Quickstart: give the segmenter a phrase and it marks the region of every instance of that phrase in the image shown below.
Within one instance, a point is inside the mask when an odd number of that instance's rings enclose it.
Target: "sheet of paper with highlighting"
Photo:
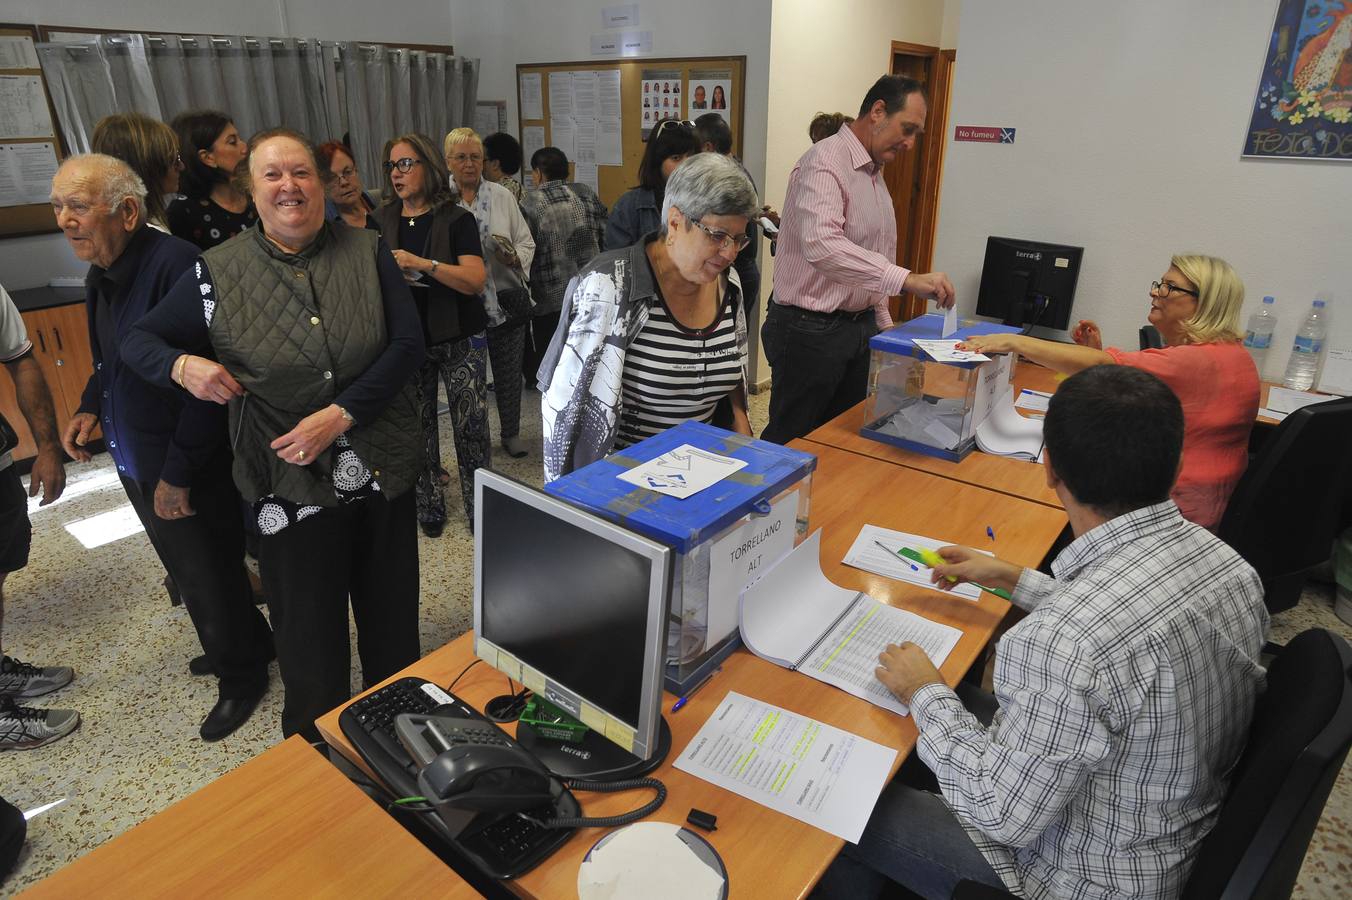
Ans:
[[[932,359],[942,362],[981,362],[990,361],[991,357],[978,352],[957,350],[956,345],[962,341],[950,339],[934,340],[917,339],[913,341],[914,345],[925,351]]]
[[[851,733],[731,691],[674,762],[676,768],[851,842],[858,842],[895,759],[897,751]]]
[[[866,524],[842,560],[847,565],[887,577],[936,590],[931,580],[931,569],[923,564],[910,562],[895,552],[905,547],[917,550],[925,549],[934,551],[952,543]],[[964,583],[955,586],[950,593],[971,601],[979,601],[981,590],[970,584]]]
[[[747,465],[745,461],[712,453],[688,444],[684,444],[652,460],[635,467],[617,476],[620,480],[654,491],[681,499],[687,498],[735,473]]]

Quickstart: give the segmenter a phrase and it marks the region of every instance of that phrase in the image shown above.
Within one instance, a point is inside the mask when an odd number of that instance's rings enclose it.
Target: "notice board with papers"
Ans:
[[[694,58],[635,58],[626,60],[517,65],[517,81],[520,139],[523,150],[522,182],[528,184],[531,153],[543,146],[558,146],[568,157],[573,180],[592,185],[608,208],[626,191],[636,186],[647,135],[664,119],[693,120],[706,112],[718,112],[727,120],[732,132],[734,156],[741,157],[743,144],[746,56]]]
[[[55,114],[37,54],[38,30],[34,25],[0,23],[0,238],[56,232],[57,228],[48,198],[51,179],[63,155]]]

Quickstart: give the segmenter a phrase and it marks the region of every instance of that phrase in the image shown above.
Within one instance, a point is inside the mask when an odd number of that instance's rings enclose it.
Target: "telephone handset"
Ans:
[[[550,773],[532,754],[490,723],[480,720],[441,715],[400,714],[395,721],[396,734],[419,768],[418,787],[431,804],[469,811],[513,812],[537,809],[554,801],[556,793]]]

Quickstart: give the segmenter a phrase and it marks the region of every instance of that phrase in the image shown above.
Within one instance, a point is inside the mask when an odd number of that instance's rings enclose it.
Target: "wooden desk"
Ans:
[[[1063,512],[823,445],[794,442],[791,446],[818,454],[810,520],[813,527],[822,527],[824,570],[833,581],[962,629],[965,634],[940,671],[954,685],[970,667],[1009,608],[1006,602],[986,593],[976,603],[843,566],[839,561],[863,524],[870,523],[991,548],[984,529],[991,524],[1000,538],[993,549],[1012,561],[1036,566],[1066,523]],[[718,815],[718,831],[706,836],[724,859],[735,896],[804,897],[843,845],[838,838],[674,769],[672,763],[730,689],[845,729],[898,750],[897,766],[915,745],[913,722],[826,685],[739,650],[725,662],[723,670],[678,713],[665,715],[673,733],[673,752],[654,774],[669,787],[668,800],[650,820],[682,824],[692,806]],[[605,831],[585,828],[548,861],[507,886],[522,896],[573,897],[581,859]],[[419,661],[399,675],[416,675],[447,686],[473,659],[472,635],[465,635]],[[503,675],[483,665],[473,667],[452,690],[477,708],[508,688]],[[579,794],[586,815],[613,815],[641,804],[647,792],[620,795]],[[324,739],[359,766],[359,756],[340,733],[337,709],[316,722]],[[664,708],[668,710],[675,698],[667,694]]]
[[[882,461],[1041,504],[1058,509],[1062,508],[1060,500],[1046,484],[1046,475],[1042,464],[992,455],[975,450],[959,463],[912,451],[865,437],[860,433],[864,424],[865,402],[860,403],[808,434],[803,440],[819,446],[831,446]],[[1014,390],[1029,389],[1053,393],[1059,383],[1056,374],[1049,369],[1021,360],[1016,371]],[[814,446],[802,446],[810,452],[817,452]]]
[[[387,896],[476,898],[480,895],[402,828],[393,825],[386,813],[301,738],[292,737],[39,882],[23,894],[23,898],[118,897],[314,897]]]

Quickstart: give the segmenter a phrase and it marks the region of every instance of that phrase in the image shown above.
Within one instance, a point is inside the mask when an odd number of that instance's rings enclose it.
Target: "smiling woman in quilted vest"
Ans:
[[[204,253],[124,346],[124,359],[155,384],[176,384],[201,399],[229,405],[235,481],[254,511],[262,537],[259,556],[284,686],[283,733],[317,738],[313,719],[349,698],[348,597],[356,620],[364,683],[373,684],[418,659],[418,569],[413,492],[421,453],[412,378],[425,354],[422,330],[410,293],[389,249],[373,231],[337,226],[324,220],[324,176],[307,139],[284,128],[253,136],[248,164],[236,174],[260,213],[258,226]]]

